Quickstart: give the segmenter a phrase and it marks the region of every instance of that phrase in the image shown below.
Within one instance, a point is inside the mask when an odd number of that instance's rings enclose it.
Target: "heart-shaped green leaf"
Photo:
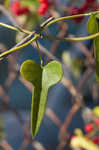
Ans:
[[[98,31],[98,24],[96,16],[92,15],[91,15],[89,19],[87,24],[88,32],[91,34],[97,33]]]
[[[89,19],[88,22],[88,31],[90,34],[94,34],[99,32],[99,15],[94,16],[93,14]],[[94,40],[94,54],[96,62],[96,78],[99,83],[99,37],[96,37]]]
[[[95,16],[94,15],[90,16],[90,17],[88,21],[88,26],[87,24],[88,28],[88,32],[91,34],[94,34],[99,32],[99,25],[98,18],[97,17],[99,16]],[[99,61],[99,37],[96,37],[94,40],[94,52],[95,60],[98,61]]]
[[[94,40],[94,53],[95,59],[98,63],[99,61],[99,37],[96,37]]]
[[[62,78],[63,73],[62,70],[61,66],[57,61],[53,61],[46,65],[47,66],[41,67],[33,61],[31,60],[26,60],[22,65],[20,70],[21,74],[25,79],[29,81],[35,86],[33,90],[32,100],[31,121],[31,128],[32,136],[35,136],[37,134],[41,124],[42,120],[44,116],[46,106],[46,102],[49,88],[54,85],[58,83]]]
[[[34,86],[37,86],[42,83],[39,82],[41,82],[42,74],[42,69],[36,62],[31,60],[27,60],[26,62],[25,60],[21,66],[20,70],[21,74],[27,81],[31,82]]]

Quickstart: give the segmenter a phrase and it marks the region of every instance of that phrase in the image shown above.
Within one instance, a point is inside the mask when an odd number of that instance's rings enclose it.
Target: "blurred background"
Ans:
[[[99,87],[96,80],[95,69],[95,62],[93,52],[93,41],[91,40],[76,43],[72,42],[68,42],[54,41],[46,39],[39,39],[39,45],[44,65],[53,60],[58,60],[61,64],[63,69],[64,75],[62,81],[58,84],[54,86],[49,90],[46,109],[45,115],[39,131],[36,137],[32,140],[30,129],[30,117],[32,97],[32,85],[27,81],[23,79],[20,75],[20,67],[23,62],[28,59],[34,60],[40,65],[40,59],[35,42],[32,44],[17,52],[12,54],[6,58],[0,60],[0,150],[45,150],[57,150],[74,149],[70,143],[73,135],[84,134],[85,137],[89,137],[97,146],[99,148]],[[32,31],[44,21],[52,16],[56,18],[64,16],[86,13],[93,11],[99,10],[99,0],[0,0],[0,22],[18,27]],[[77,37],[88,36],[87,26],[87,22],[89,17],[82,17],[74,19],[63,21],[54,24],[49,27],[43,34],[50,34],[54,36],[64,37],[68,36],[71,37]],[[26,35],[23,33],[14,31],[1,26],[0,27],[0,51],[1,53],[13,47],[17,43],[21,41]],[[93,128],[90,132],[86,130],[86,125],[93,125]],[[98,125],[94,126],[96,118],[98,121]],[[94,142],[96,137],[98,142]],[[78,149],[82,150],[83,146]]]

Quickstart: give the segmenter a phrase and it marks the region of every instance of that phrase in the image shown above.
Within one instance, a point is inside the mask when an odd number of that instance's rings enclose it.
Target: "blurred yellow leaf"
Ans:
[[[99,150],[99,147],[92,142],[91,140],[86,138],[86,137],[81,136],[78,136],[74,137],[71,141],[70,146],[71,144],[71,147],[75,149],[76,148],[80,148],[78,147],[88,150]]]
[[[97,106],[93,109],[93,113],[98,117],[99,117],[99,106]]]
[[[74,134],[81,136],[83,136],[83,131],[82,133],[81,129],[77,128],[74,130]]]
[[[4,7],[7,7],[9,5],[10,1],[11,0],[4,0]]]

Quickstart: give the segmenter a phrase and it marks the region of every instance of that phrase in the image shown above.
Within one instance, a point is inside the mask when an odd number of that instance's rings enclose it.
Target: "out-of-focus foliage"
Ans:
[[[99,149],[98,144],[99,146],[99,107],[97,106],[98,107],[94,107],[93,111],[92,109],[93,113],[93,114],[95,118],[95,120],[89,120],[91,121],[86,124],[85,125],[85,134],[82,134],[84,133],[80,130],[82,129],[76,129],[74,130],[74,134],[71,139],[71,147],[74,148],[83,148],[87,150],[94,150],[92,149],[97,150]],[[90,114],[91,116],[93,115],[91,114]]]

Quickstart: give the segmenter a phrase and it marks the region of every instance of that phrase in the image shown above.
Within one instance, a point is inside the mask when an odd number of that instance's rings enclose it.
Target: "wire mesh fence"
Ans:
[[[32,84],[25,80],[20,76],[18,63],[18,59],[21,53],[21,52],[16,53],[18,54],[14,54],[7,57],[2,60],[0,60],[0,79],[1,77],[0,83],[0,96],[1,100],[0,115],[0,149],[10,150],[14,150],[14,145],[16,145],[16,142],[15,142],[11,144],[10,143],[7,137],[9,137],[15,134],[9,133],[11,132],[17,131],[14,133],[18,136],[16,138],[12,136],[13,140],[18,139],[19,137],[20,142],[20,143],[18,147],[19,150],[25,150],[29,149],[30,144],[32,148],[39,150],[46,150],[46,144],[44,145],[41,139],[41,137],[44,141],[44,138],[42,138],[42,133],[37,136],[40,138],[34,138],[33,140],[31,135],[30,128],[30,106],[31,102],[28,100],[30,100],[32,89],[33,88]],[[98,103],[99,93],[98,91],[99,89],[96,82],[94,78],[94,70],[95,62],[93,58],[93,47],[88,48],[83,42],[75,43],[75,47],[80,49],[80,52],[86,57],[82,58],[84,59],[84,70],[81,76],[81,79],[77,82],[76,86],[75,86],[70,78],[68,78],[68,72],[71,71],[68,63],[60,60],[55,54],[56,53],[60,43],[59,41],[55,41],[57,42],[53,42],[49,51],[40,43],[39,42],[40,50],[41,52],[44,57],[46,57],[46,62],[48,62],[55,59],[59,61],[62,65],[64,71],[64,75],[62,80],[61,82],[61,86],[65,87],[69,92],[68,93],[72,96],[69,96],[71,106],[67,105],[66,109],[68,106],[69,108],[66,113],[64,107],[64,110],[58,110],[60,111],[64,111],[64,116],[63,119],[55,111],[54,102],[52,107],[47,107],[46,110],[45,115],[48,119],[45,124],[48,125],[47,131],[48,129],[50,133],[50,124],[49,122],[51,121],[54,127],[57,128],[57,134],[51,133],[52,137],[56,135],[57,142],[56,147],[57,150],[61,150],[65,148],[68,144],[69,143],[71,134],[68,129],[76,113],[80,110],[86,108],[85,103],[87,92],[84,96],[82,90],[84,87],[86,91],[86,85],[87,81],[91,83],[89,84],[87,85],[91,95],[90,97],[94,100],[94,104]],[[24,101],[24,97],[23,94],[27,91],[29,91],[29,98],[26,99],[29,101],[29,109],[24,110],[25,112],[24,114],[22,109],[17,109],[17,104],[13,105],[11,102],[17,94],[21,94],[21,99],[23,96],[22,102]],[[63,37],[68,34],[67,33],[68,26],[64,21],[59,24],[60,30],[58,34],[58,36]],[[0,46],[0,51],[1,53],[5,51],[6,51],[6,49],[5,45],[1,43]],[[14,20],[12,16],[8,13],[7,15],[13,23],[18,25]],[[10,93],[9,95],[9,90],[14,91],[15,91],[15,96],[14,93],[12,98]],[[11,114],[15,120],[14,124],[10,122],[11,120]],[[37,48],[35,43],[31,43],[32,47]],[[5,11],[3,7],[1,10],[5,15],[6,13],[6,9]],[[5,127],[6,126],[7,128],[7,124],[9,126],[7,130],[10,130],[6,132]],[[21,139],[20,136],[21,135],[17,135],[17,132],[23,135]],[[25,89],[22,93],[21,89],[23,86]],[[42,132],[46,132],[46,130],[44,131],[45,130],[41,128]],[[20,92],[16,93],[16,92],[18,88]],[[72,37],[75,35],[68,35]],[[59,92],[60,95],[64,93]],[[48,140],[49,144],[50,150],[50,140],[49,142]],[[18,84],[21,83],[21,86]],[[58,107],[57,104],[56,107]],[[15,127],[13,126],[16,125]],[[19,127],[19,132],[18,130]],[[91,78],[91,82],[90,81]],[[28,97],[28,93],[27,96]]]

